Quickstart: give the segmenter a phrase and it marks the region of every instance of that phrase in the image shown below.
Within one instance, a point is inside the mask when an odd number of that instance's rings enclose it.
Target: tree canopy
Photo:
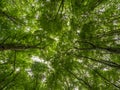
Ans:
[[[120,90],[120,0],[0,0],[0,90]]]

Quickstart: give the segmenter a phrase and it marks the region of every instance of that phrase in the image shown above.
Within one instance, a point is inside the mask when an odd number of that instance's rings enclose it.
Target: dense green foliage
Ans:
[[[120,0],[0,0],[0,90],[120,90],[120,28]]]

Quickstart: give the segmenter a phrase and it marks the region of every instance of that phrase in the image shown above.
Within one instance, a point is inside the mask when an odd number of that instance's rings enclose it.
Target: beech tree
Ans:
[[[0,90],[120,90],[120,28],[120,0],[0,0]]]

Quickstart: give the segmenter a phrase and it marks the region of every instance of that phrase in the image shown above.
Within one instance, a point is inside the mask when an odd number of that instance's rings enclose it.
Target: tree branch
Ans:
[[[96,70],[93,71],[98,75],[104,80],[110,84],[114,86],[119,89],[120,89],[120,86],[117,85],[111,82],[102,75],[100,74],[101,73]]]

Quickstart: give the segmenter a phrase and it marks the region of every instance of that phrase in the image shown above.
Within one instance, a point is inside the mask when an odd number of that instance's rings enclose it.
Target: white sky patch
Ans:
[[[30,27],[26,27],[25,30],[27,32],[28,32],[32,29]]]
[[[7,63],[5,61],[1,60],[0,59],[0,63],[5,64],[3,63]]]
[[[45,0],[48,2],[50,2],[50,0]]]
[[[79,63],[83,63],[83,60],[79,59],[78,60]]]
[[[29,68],[26,68],[25,71],[29,72],[33,71]]]
[[[45,82],[46,80],[46,78],[44,78],[43,77],[42,82]]]
[[[117,7],[118,10],[120,10],[120,4],[118,4]]]
[[[42,77],[42,81],[43,83],[46,82],[47,77],[46,79],[46,73],[43,73]]]
[[[80,33],[80,30],[77,30],[77,33]]]
[[[37,56],[32,56],[32,58],[31,59],[35,62],[43,62],[45,61]]]
[[[113,25],[118,25],[117,22],[117,20],[114,20],[113,23]]]
[[[106,68],[103,68],[103,71],[108,71],[110,69]]]
[[[44,7],[44,5],[45,4],[41,3],[41,7]]]
[[[38,2],[38,0],[34,0],[37,2]]]
[[[28,73],[29,76],[33,76],[33,74],[31,68],[28,68],[24,70]]]
[[[35,5],[33,2],[32,4],[33,8]]]
[[[105,11],[105,8],[103,8],[98,11],[103,12]]]
[[[19,68],[16,68],[15,72],[16,70],[16,72],[20,71],[20,67],[17,67]]]
[[[34,61],[32,62],[37,62],[41,63],[46,64],[50,71],[51,70],[55,70],[51,67],[50,62],[43,60],[45,59],[40,58],[37,56],[33,56],[30,58]]]
[[[69,20],[67,23],[68,27],[70,24]]]
[[[28,26],[27,31],[30,31],[30,28]]]
[[[120,79],[116,82],[119,84],[120,84]]]
[[[37,21],[39,17],[40,16],[40,12],[38,11],[37,10],[35,17]]]
[[[28,72],[29,77],[30,76],[33,76],[33,73],[32,72]]]
[[[119,35],[115,35],[114,40],[117,40],[115,42],[116,44],[120,44],[120,36]]]
[[[58,42],[60,40],[58,39],[60,38],[56,37],[53,39]]]
[[[109,61],[110,60],[110,56],[111,55],[107,54],[105,55],[104,55],[102,59]]]
[[[77,88],[76,86],[74,90],[79,90],[78,86]]]

